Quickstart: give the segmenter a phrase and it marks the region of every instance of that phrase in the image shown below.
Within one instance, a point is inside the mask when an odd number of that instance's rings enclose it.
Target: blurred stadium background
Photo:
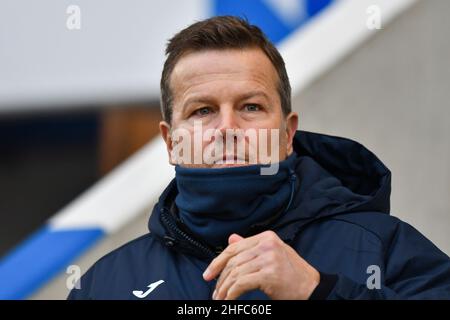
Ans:
[[[83,273],[100,257],[126,242],[146,232],[149,213],[159,194],[173,176],[162,141],[158,136],[159,108],[159,80],[164,58],[164,44],[175,32],[195,21],[214,15],[229,14],[244,16],[261,27],[278,46],[285,58],[293,89],[293,106],[300,115],[300,129],[348,137],[361,142],[381,158],[393,173],[392,214],[412,224],[449,255],[450,249],[450,44],[448,40],[450,0],[183,0],[146,1],[70,0],[50,1],[0,0],[0,299],[63,299],[68,295],[66,266],[79,265]],[[77,6],[81,23],[79,29],[69,30],[67,23],[74,13],[72,5]],[[370,29],[366,23],[378,13],[374,9],[380,9],[381,29]]]

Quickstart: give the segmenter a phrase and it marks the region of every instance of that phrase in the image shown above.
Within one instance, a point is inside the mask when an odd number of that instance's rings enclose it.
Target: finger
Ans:
[[[217,285],[213,294],[213,299],[220,300],[225,299],[228,293],[229,289],[233,286],[235,282],[249,274],[257,272],[261,269],[262,266],[259,260],[252,260],[248,262],[240,265],[232,270],[224,277],[220,285]]]
[[[256,246],[259,242],[259,237],[255,236],[246,238],[235,243],[228,245],[226,249],[210,263],[206,270],[203,274],[203,278],[207,281],[209,281],[215,278],[220,274],[230,258],[249,248]]]
[[[228,290],[224,300],[234,300],[243,294],[252,290],[261,289],[261,284],[262,276],[261,272],[254,272],[256,273],[251,273],[239,278],[238,280],[234,282],[232,286]]]
[[[258,256],[258,253],[253,250],[249,249],[244,251],[233,257],[229,259],[226,265],[220,275],[218,280],[216,284],[216,288],[220,287],[223,281],[228,275],[231,272],[236,268],[243,264],[248,262],[254,259]]]
[[[240,236],[237,234],[231,234],[228,240],[229,245],[230,244],[232,244],[244,239],[244,238]]]

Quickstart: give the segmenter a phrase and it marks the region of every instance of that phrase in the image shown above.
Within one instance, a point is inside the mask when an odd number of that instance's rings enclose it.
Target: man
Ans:
[[[169,42],[161,83],[163,120],[160,125],[161,134],[167,145],[170,162],[176,166],[176,177],[162,194],[150,217],[149,225],[150,233],[127,244],[100,259],[81,279],[81,289],[72,290],[69,299],[385,299],[439,299],[450,298],[450,259],[414,228],[389,215],[390,172],[376,156],[356,142],[346,139],[301,131],[297,131],[298,115],[291,111],[291,90],[282,57],[257,27],[235,17],[216,17],[193,24],[176,35]]]

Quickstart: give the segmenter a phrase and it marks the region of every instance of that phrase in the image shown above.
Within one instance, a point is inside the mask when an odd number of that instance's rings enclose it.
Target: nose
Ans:
[[[227,129],[239,129],[239,121],[238,116],[232,106],[224,106],[220,108],[220,122],[218,125],[217,129],[220,130],[223,135],[225,134]]]

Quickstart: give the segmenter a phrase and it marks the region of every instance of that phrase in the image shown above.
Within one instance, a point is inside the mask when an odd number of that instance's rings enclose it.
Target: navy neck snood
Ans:
[[[263,165],[255,165],[226,168],[189,168],[176,166],[176,180],[178,191],[175,202],[179,212],[179,217],[192,233],[210,245],[216,247],[226,247],[228,237],[233,233],[247,236],[274,218],[277,218],[287,211],[292,201],[296,183],[295,167],[297,156],[294,151],[288,158],[280,162],[278,172],[273,175],[261,175],[260,170]]]

